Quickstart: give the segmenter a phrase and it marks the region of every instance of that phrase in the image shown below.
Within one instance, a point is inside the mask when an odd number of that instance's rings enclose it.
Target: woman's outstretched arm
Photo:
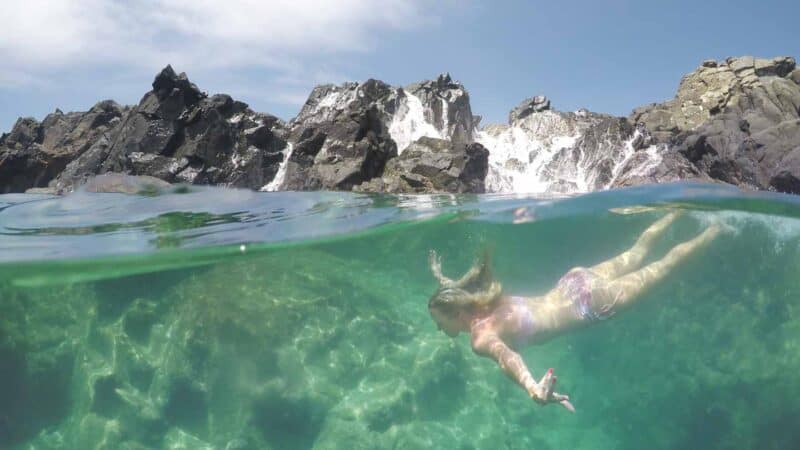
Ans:
[[[551,367],[539,382],[535,381],[521,356],[510,348],[495,333],[473,333],[472,348],[477,354],[494,359],[503,371],[508,376],[524,389],[533,400],[541,404],[558,402],[571,412],[576,412],[573,406],[569,401],[569,396],[554,392],[556,378]]]
[[[491,259],[490,253],[488,249],[484,249],[483,253],[480,258],[476,259],[470,268],[462,277],[457,280],[453,280],[447,277],[442,274],[441,263],[440,257],[435,250],[430,250],[429,255],[429,263],[432,273],[442,287],[448,287],[465,288],[466,286],[477,282],[482,285],[489,284],[493,281],[490,269]]]

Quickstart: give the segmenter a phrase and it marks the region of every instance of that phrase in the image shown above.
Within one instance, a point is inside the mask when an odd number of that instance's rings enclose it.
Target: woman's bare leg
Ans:
[[[612,280],[620,277],[638,268],[655,240],[678,216],[678,212],[671,212],[649,226],[640,236],[636,243],[628,250],[611,259],[590,268],[592,272],[608,280]]]
[[[713,240],[720,232],[720,225],[712,225],[699,235],[692,239],[677,245],[673,248],[660,260],[652,263],[634,272],[628,274],[599,286],[593,291],[592,302],[592,307],[598,310],[610,310],[611,306],[618,308],[631,303],[640,298],[643,293],[670,273],[675,267],[703,245]]]

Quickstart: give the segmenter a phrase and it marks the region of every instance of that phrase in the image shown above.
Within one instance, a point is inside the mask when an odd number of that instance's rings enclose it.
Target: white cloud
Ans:
[[[100,98],[112,98],[124,103],[136,102],[147,89],[152,76],[169,62],[178,71],[185,71],[200,88],[209,92],[225,92],[261,111],[271,112],[288,118],[302,105],[315,84],[352,80],[348,73],[365,52],[374,52],[389,35],[439,24],[438,14],[455,5],[423,0],[0,0],[0,103],[6,94],[24,94],[29,101],[16,104],[13,111],[0,111],[1,131],[9,126],[17,115],[40,117],[57,107],[67,110],[84,109]]]
[[[17,88],[41,87],[50,85],[48,80],[26,71],[21,71],[10,68],[3,68],[0,72],[0,88],[8,88],[12,89]]]
[[[319,54],[371,50],[382,33],[412,28],[432,21],[422,0],[247,0],[5,0],[1,9],[4,18],[0,33],[0,70],[35,72],[63,69],[86,63],[113,66],[120,64],[134,68],[159,66],[167,62],[196,69],[241,66],[270,67],[292,69],[299,65],[298,58]]]

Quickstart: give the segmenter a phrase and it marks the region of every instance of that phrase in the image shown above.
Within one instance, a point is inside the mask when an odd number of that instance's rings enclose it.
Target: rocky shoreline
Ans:
[[[168,66],[160,72],[138,105],[125,107],[106,99],[85,112],[54,112],[40,121],[21,117],[10,132],[0,135],[0,192],[69,192],[95,174],[112,173],[149,176],[171,183],[205,184],[264,190],[336,190],[378,192],[491,192],[576,193],[626,186],[688,179],[723,182],[750,189],[800,193],[800,70],[791,56],[768,59],[744,57],[705,62],[681,80],[675,99],[638,108],[627,118],[584,111],[555,112],[546,96],[530,97],[510,112],[508,125],[480,125],[481,118],[472,113],[467,89],[448,75],[398,88],[377,80],[315,87],[297,117],[287,122],[274,116],[253,111],[246,104],[222,93],[210,96]]]

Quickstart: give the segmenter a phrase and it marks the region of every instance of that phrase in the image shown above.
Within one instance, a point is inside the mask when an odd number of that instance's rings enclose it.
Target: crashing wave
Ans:
[[[288,142],[283,152],[283,158],[272,181],[260,188],[260,191],[270,192],[279,191],[283,184],[286,177],[286,172],[288,163],[292,155],[293,147],[292,143]]]
[[[427,119],[432,115],[426,114],[425,108],[418,96],[405,92],[400,92],[398,96],[397,106],[389,125],[389,134],[394,141],[397,147],[398,154],[400,154],[413,142],[422,137],[429,137],[441,139],[446,138],[442,130],[437,128],[433,122]]]
[[[622,119],[584,112],[570,113],[545,111],[531,114],[509,126],[487,126],[477,134],[477,141],[489,150],[489,172],[486,179],[487,192],[515,193],[550,193],[565,194],[582,193],[612,188],[625,169],[646,176],[661,160],[661,149],[654,145],[638,151],[633,144],[641,142],[641,131],[633,129]],[[636,159],[636,164],[631,163],[634,155],[647,155]]]

